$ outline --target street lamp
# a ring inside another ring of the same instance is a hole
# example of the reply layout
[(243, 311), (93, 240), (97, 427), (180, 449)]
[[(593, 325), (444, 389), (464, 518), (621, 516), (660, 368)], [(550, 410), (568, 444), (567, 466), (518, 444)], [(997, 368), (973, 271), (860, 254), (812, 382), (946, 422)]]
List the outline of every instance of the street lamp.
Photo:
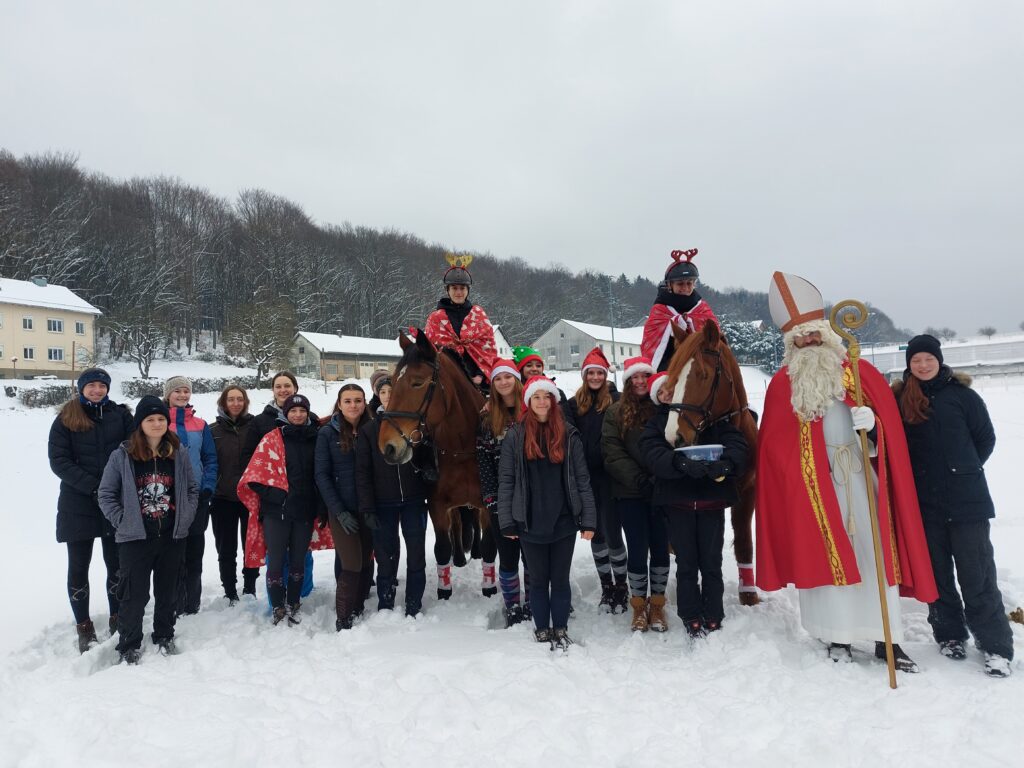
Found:
[(14, 376), (15, 380), (17, 378), (16, 371), (16, 365), (19, 359), (15, 356), (10, 357), (13, 367)]

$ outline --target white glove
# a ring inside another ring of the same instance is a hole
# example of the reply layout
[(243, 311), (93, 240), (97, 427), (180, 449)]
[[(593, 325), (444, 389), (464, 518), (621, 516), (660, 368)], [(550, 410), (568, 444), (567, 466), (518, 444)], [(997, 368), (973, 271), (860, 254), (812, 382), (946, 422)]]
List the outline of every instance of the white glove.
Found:
[(875, 416), (871, 408), (866, 406), (855, 406), (850, 408), (854, 431), (864, 430), (869, 432), (875, 427)]

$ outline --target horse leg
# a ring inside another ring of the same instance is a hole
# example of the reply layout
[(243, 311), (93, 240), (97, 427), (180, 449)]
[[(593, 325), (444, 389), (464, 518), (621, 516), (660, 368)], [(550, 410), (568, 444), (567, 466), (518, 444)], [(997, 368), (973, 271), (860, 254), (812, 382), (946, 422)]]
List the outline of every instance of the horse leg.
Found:
[(752, 606), (760, 602), (755, 586), (753, 564), (754, 554), (752, 532), (752, 520), (756, 493), (754, 482), (750, 482), (741, 490), (739, 503), (731, 508), (731, 520), (734, 537), (734, 552), (739, 572), (739, 600), (741, 605)]
[(452, 555), (451, 536), (449, 528), (449, 518), (447, 510), (439, 510), (434, 502), (431, 502), (430, 514), (434, 529), (435, 536), (434, 553), (437, 566), (437, 595), (439, 600), (446, 600), (450, 598), (452, 593), (451, 571), (452, 567)]
[(453, 564), (457, 567), (464, 567), (467, 563), (466, 552), (468, 548), (465, 544), (463, 517), (463, 509), (461, 507), (449, 509), (449, 546), (452, 550)]
[(481, 539), (480, 548), (480, 555), (482, 559), (482, 580), (481, 587), (483, 596), (490, 597), (497, 595), (497, 575), (496, 562), (498, 555), (498, 543), (497, 536), (501, 534), (490, 523), (490, 514), (486, 508), (478, 509), (472, 507), (474, 514), (473, 527), (480, 532)]
[(466, 528), (470, 533), (470, 539), (469, 550), (471, 559), (480, 559), (482, 556), (482, 542), (481, 529), (475, 507), (467, 506), (462, 508), (463, 522), (464, 531), (463, 536), (464, 544), (466, 539)]

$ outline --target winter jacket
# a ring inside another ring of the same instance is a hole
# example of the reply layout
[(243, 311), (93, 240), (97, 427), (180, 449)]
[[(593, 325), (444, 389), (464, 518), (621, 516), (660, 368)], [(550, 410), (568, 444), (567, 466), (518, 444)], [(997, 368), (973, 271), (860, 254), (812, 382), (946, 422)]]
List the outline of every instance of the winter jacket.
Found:
[[(524, 448), (525, 428), (521, 422), (509, 428), (502, 443), (499, 467), (499, 485), (497, 506), (500, 528), (503, 533), (530, 530), (529, 495), (527, 461)], [(563, 463), (563, 477), (570, 510), (578, 527), (583, 530), (597, 530), (597, 513), (581, 439), (577, 430), (567, 423), (565, 457)]]
[[(146, 532), (135, 481), (135, 469), (125, 442), (114, 451), (105, 468), (98, 492), (99, 504), (103, 514), (115, 529), (115, 541), (119, 543), (147, 539)], [(191, 461), (186, 459), (186, 453), (180, 449), (174, 452), (175, 476), (174, 483), (175, 505), (175, 518), (172, 536), (176, 539), (186, 538), (197, 511), (199, 491)]]
[(217, 485), (218, 471), (217, 453), (211, 429), (206, 421), (196, 416), (191, 405), (183, 407), (170, 407), (170, 428), (178, 437), (183, 448), (186, 449), (191, 460), (194, 472), (200, 483), (200, 492), (208, 492), (212, 494)]
[(245, 466), (242, 462), (242, 455), (250, 426), (254, 417), (248, 413), (240, 415), (236, 422), (221, 412), (210, 429), (214, 440), (218, 464), (218, 477), (214, 497), (237, 502), (237, 485)]
[[(574, 395), (562, 408), (567, 422), (579, 432), (583, 444), (586, 461), (591, 475), (604, 474), (604, 462), (601, 446), (603, 421), (607, 412), (598, 412), (596, 408), (592, 407), (584, 414), (579, 413), (577, 399)], [(619, 395), (614, 389), (611, 393), (613, 403), (618, 401)]]
[(750, 458), (750, 448), (741, 431), (727, 422), (714, 424), (701, 434), (699, 444), (722, 444), (724, 448), (721, 460), (730, 465), (731, 470), (722, 483), (707, 477), (691, 478), (676, 468), (674, 461), (675, 452), (665, 439), (665, 429), (670, 411), (663, 405), (644, 428), (638, 444), (645, 464), (656, 478), (652, 502), (656, 506), (690, 509), (699, 508), (726, 508), (738, 501), (735, 479), (746, 471)]
[(317, 436), (315, 458), (315, 479), (322, 498), (331, 514), (336, 515), (341, 511), (347, 511), (356, 516), (359, 510), (356, 488), (356, 461), (355, 440), (351, 450), (343, 451), (339, 443), (341, 421), (342, 417), (340, 413), (335, 413), (327, 424), (321, 428)]
[[(983, 466), (993, 451), (996, 439), (992, 423), (982, 398), (970, 388), (971, 378), (943, 366), (935, 379), (919, 383), (930, 404), (929, 419), (919, 424), (904, 424), (919, 504), (925, 522), (961, 523), (986, 520), (994, 516), (994, 507), (988, 488)], [(894, 382), (893, 389), (898, 402), (901, 398), (906, 380), (911, 374), (907, 370), (902, 381)]]
[(50, 468), (61, 480), (57, 504), (56, 537), (60, 543), (88, 540), (104, 535), (113, 535), (113, 530), (102, 514), (96, 498), (96, 493), (109, 457), (133, 430), (133, 418), (127, 407), (108, 401), (99, 407), (83, 406), (93, 423), (92, 429), (82, 432), (72, 432), (62, 422), (59, 416), (54, 420), (49, 434), (48, 453)]
[[(247, 436), (243, 442), (242, 463), (243, 472), (260, 442), (265, 435), (274, 429), (283, 426), (287, 421), (280, 409), (273, 400), (267, 404), (262, 412), (254, 417), (248, 429)], [(308, 414), (311, 422), (318, 423), (320, 419), (312, 411)]]
[(280, 427), (285, 453), (284, 461), (288, 487), (287, 491), (280, 488), (251, 483), (261, 500), (261, 519), (273, 514), (285, 519), (309, 522), (317, 518), (325, 518), (325, 508), (315, 480), (315, 456), (319, 426), (318, 422), (309, 421), (304, 425), (285, 424)]
[[(488, 509), (495, 510), (497, 501), (498, 487), (498, 472), (502, 441), (507, 433), (508, 428), (498, 436), (494, 434), (491, 427), (490, 414), (485, 412), (481, 417), (478, 430), (476, 452), (480, 479), (481, 497)], [(502, 407), (499, 400), (492, 400), (492, 407)]]
[(643, 426), (635, 426), (622, 436), (620, 432), (620, 417), (622, 404), (620, 400), (606, 410), (602, 428), (601, 448), (606, 472), (611, 477), (611, 488), (613, 499), (649, 499), (653, 488), (653, 477), (646, 468), (639, 444)]
[(403, 464), (393, 465), (386, 462), (378, 447), (380, 420), (373, 420), (364, 425), (358, 432), (356, 444), (356, 487), (359, 511), (363, 514), (376, 515), (378, 505), (397, 503), (412, 500), (425, 500), (428, 495), (428, 488), (415, 468), (415, 460)]

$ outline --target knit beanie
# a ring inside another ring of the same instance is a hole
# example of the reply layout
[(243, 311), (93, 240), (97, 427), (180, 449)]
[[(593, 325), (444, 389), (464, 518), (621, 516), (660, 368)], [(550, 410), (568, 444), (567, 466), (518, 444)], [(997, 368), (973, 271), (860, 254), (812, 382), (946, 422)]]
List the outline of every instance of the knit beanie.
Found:
[(310, 402), (306, 397), (300, 394), (293, 394), (287, 398), (282, 407), (282, 414), (287, 418), (288, 413), (292, 408), (299, 407), (304, 408), (308, 413), (311, 409)]
[(390, 372), (384, 369), (380, 369), (373, 372), (370, 377), (370, 383), (372, 392), (376, 395), (379, 395), (380, 389), (386, 384), (391, 385), (391, 379)]
[(140, 428), (141, 424), (148, 416), (155, 415), (162, 415), (169, 423), (170, 419), (169, 409), (161, 399), (152, 395), (146, 395), (140, 401), (136, 409), (134, 416), (134, 425), (136, 430)]
[(926, 334), (922, 334), (912, 338), (908, 343), (906, 351), (906, 363), (909, 368), (912, 357), (917, 353), (925, 352), (934, 356), (938, 361), (940, 365), (943, 364), (943, 355), (941, 349), (941, 342), (933, 336)]
[(82, 372), (77, 381), (77, 389), (80, 394), (87, 384), (95, 382), (99, 382), (105, 385), (109, 393), (111, 382), (111, 378), (108, 372), (101, 368), (90, 368)]
[(173, 376), (168, 378), (164, 386), (164, 398), (168, 397), (176, 388), (187, 387), (191, 392), (192, 388), (192, 384), (191, 380), (183, 376)]
[(518, 346), (512, 348), (513, 354), (513, 358), (516, 366), (521, 371), (526, 363), (532, 361), (536, 361), (544, 365), (544, 361), (539, 352), (534, 348), (527, 346)]

